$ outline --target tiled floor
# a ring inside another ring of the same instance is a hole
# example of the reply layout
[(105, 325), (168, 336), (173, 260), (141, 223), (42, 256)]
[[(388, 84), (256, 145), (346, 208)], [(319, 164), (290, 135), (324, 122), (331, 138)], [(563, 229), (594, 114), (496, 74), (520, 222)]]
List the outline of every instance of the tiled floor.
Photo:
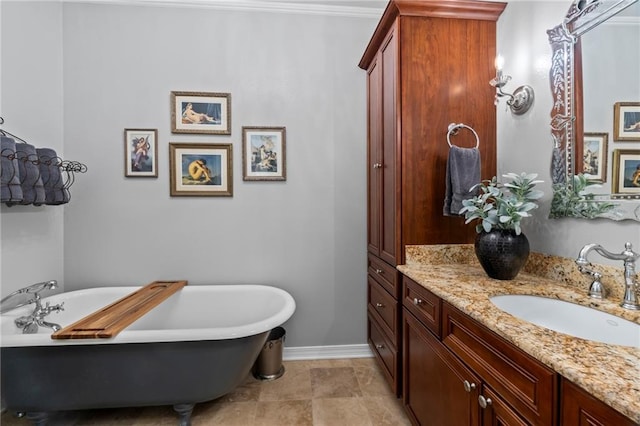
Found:
[[(282, 426), (286, 425), (299, 426), (356, 426), (411, 425), (402, 408), (401, 401), (392, 394), (373, 358), (301, 361), (285, 361), (285, 375), (273, 381), (261, 381), (249, 376), (245, 383), (232, 393), (213, 401), (196, 405), (192, 417), (192, 426), (211, 426), (215, 425), (232, 426)], [(108, 409), (58, 413), (50, 419), (48, 426), (174, 426), (178, 424), (178, 417), (171, 407)], [(0, 419), (1, 426), (27, 426), (31, 423), (25, 419), (17, 419), (10, 413), (4, 413)]]

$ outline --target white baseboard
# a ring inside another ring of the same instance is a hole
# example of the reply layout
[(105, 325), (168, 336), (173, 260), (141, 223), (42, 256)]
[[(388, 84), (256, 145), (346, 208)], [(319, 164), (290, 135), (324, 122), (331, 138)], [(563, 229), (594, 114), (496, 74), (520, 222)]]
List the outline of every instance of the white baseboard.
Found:
[(303, 360), (326, 359), (355, 358), (359, 358), (374, 357), (368, 344), (359, 344), (357, 345), (343, 345), (321, 346), (291, 347), (284, 347), (283, 352), (283, 360)]

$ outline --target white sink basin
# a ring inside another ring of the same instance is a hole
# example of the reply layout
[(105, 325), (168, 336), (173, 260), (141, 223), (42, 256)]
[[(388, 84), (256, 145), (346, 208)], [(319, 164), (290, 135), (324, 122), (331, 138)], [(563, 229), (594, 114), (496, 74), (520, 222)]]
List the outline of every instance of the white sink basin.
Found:
[(640, 325), (613, 315), (580, 305), (555, 299), (529, 295), (501, 295), (490, 297), (491, 302), (502, 310), (521, 319), (558, 332), (585, 339), (610, 344), (635, 347), (640, 347)]

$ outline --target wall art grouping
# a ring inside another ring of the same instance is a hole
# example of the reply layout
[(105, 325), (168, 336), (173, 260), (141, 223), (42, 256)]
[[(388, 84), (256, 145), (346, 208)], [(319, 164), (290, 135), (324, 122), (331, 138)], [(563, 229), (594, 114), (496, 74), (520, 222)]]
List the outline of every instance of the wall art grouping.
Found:
[[(169, 142), (170, 196), (233, 196), (233, 144), (195, 143), (183, 143)], [(231, 93), (171, 91), (170, 98), (171, 133), (179, 134), (231, 135)], [(286, 181), (286, 127), (244, 126), (242, 130), (243, 181)], [(124, 132), (125, 146), (125, 177), (158, 177), (158, 129), (134, 128), (126, 128)]]

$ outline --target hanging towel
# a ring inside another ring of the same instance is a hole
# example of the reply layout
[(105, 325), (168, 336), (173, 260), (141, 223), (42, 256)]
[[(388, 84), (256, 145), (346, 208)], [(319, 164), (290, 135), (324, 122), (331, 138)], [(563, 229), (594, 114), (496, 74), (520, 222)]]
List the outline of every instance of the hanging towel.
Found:
[(0, 151), (1, 161), (0, 165), (1, 169), (0, 176), (0, 202), (4, 202), (12, 204), (22, 201), (23, 197), (22, 189), (20, 185), (19, 168), (16, 156), (16, 142), (11, 138), (4, 136), (0, 136)]
[(18, 159), (20, 181), (23, 194), (23, 199), (19, 204), (28, 205), (26, 204), (42, 205), (45, 201), (45, 192), (40, 173), (36, 148), (32, 145), (25, 143), (16, 145), (16, 155)]
[(45, 192), (45, 204), (50, 205), (58, 205), (68, 202), (68, 196), (65, 194), (63, 178), (61, 172), (61, 161), (54, 150), (49, 148), (37, 148), (36, 151), (40, 162), (39, 167), (42, 180)]
[(450, 148), (446, 166), (446, 179), (445, 197), (443, 211), (444, 216), (458, 216), (459, 212), (462, 208), (462, 201), (474, 196), (468, 192), (473, 186), (480, 182), (480, 170), (481, 166), (480, 151), (476, 148), (462, 148), (452, 145)]

